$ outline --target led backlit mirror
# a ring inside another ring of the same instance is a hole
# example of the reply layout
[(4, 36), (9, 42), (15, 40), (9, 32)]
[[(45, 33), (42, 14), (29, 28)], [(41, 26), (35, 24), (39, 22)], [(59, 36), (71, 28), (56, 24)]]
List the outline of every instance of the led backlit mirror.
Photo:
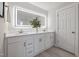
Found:
[(45, 27), (46, 25), (46, 16), (42, 14), (36, 12), (26, 9), (20, 8), (16, 8), (16, 15), (15, 26), (18, 27), (31, 27), (30, 22), (31, 21), (37, 17), (38, 19), (41, 23), (41, 27)]

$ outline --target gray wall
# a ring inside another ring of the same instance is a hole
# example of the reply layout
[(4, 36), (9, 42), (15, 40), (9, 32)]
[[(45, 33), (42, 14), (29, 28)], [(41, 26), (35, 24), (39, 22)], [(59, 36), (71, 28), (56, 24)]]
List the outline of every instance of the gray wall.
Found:
[[(13, 6), (19, 6), (20, 7), (29, 9), (39, 13), (41, 13), (47, 16), (48, 18), (48, 11), (42, 9), (27, 2), (8, 2), (9, 6), (9, 10), (8, 15), (10, 12), (10, 15), (8, 17), (9, 24), (8, 22), (9, 26), (8, 24), (8, 29), (7, 33), (13, 33), (18, 31), (19, 30), (21, 29), (14, 28), (12, 25), (13, 15)], [(32, 29), (29, 30), (28, 28), (27, 30), (25, 29), (27, 31), (32, 31)]]

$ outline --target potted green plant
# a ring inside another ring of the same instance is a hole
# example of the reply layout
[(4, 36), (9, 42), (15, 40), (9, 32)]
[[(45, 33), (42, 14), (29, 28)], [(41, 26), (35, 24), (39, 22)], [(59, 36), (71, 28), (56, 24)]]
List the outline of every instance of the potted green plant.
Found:
[(39, 20), (38, 21), (38, 17), (37, 17), (31, 21), (30, 22), (32, 26), (32, 28), (35, 28), (36, 30), (36, 32), (38, 32), (38, 28), (41, 27), (41, 24)]

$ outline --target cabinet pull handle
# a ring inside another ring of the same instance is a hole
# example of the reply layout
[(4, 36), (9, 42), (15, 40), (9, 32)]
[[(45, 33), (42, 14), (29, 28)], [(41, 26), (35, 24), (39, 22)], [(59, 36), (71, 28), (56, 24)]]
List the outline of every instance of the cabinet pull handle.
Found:
[(26, 42), (24, 42), (24, 48), (26, 46)]
[(28, 43), (28, 45), (32, 45), (32, 43)]
[(27, 52), (30, 53), (32, 53), (32, 51)]
[(40, 38), (39, 41), (40, 42), (43, 40)]
[(74, 34), (76, 32), (71, 32)]

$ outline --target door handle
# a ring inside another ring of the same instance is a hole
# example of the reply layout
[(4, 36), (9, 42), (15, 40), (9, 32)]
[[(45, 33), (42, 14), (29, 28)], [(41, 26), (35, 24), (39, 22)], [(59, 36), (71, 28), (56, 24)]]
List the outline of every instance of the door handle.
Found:
[(43, 40), (40, 38), (39, 41), (40, 42)]
[(74, 34), (76, 32), (71, 32)]

